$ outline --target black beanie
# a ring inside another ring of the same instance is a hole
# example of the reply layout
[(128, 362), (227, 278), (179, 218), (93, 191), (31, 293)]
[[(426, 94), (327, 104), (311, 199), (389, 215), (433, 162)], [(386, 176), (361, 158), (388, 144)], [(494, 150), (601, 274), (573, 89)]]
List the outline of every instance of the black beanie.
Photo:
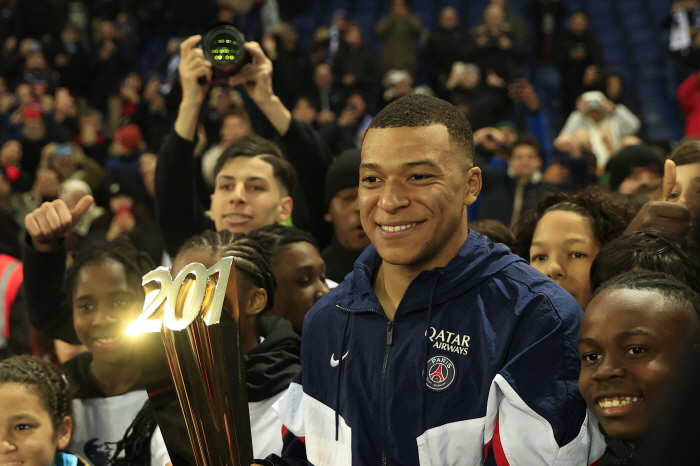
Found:
[(664, 160), (648, 146), (644, 145), (635, 145), (622, 148), (608, 163), (605, 170), (610, 174), (609, 186), (611, 191), (617, 191), (621, 183), (632, 173), (635, 168), (643, 168), (657, 173), (662, 177), (664, 173)]
[(325, 181), (324, 200), (324, 211), (327, 211), (333, 197), (341, 190), (346, 188), (359, 186), (359, 172), (361, 157), (361, 149), (349, 149), (342, 152), (332, 163), (326, 175)]

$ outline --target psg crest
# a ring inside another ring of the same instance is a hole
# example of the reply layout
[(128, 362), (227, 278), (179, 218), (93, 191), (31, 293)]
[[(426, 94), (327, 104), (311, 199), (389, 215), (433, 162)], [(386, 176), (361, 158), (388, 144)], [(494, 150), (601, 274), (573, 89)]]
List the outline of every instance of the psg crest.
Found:
[(442, 391), (450, 387), (454, 381), (456, 376), (456, 370), (452, 361), (448, 358), (444, 356), (435, 356), (427, 361), (427, 367), (426, 384), (428, 388), (434, 391)]

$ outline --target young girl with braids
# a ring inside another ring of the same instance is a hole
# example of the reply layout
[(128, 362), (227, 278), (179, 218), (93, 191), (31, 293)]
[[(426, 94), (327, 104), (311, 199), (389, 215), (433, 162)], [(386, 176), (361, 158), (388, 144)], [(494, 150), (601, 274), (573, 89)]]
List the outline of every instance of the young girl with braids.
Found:
[[(274, 316), (263, 317), (275, 304), (276, 283), (267, 253), (259, 244), (241, 233), (234, 233), (225, 230), (217, 232), (208, 231), (189, 240), (183, 245), (174, 260), (171, 273), (174, 277), (187, 264), (198, 262), (209, 268), (224, 257), (234, 257), (239, 306), (239, 322), (242, 344), (245, 355), (246, 377), (254, 456), (258, 458), (264, 458), (273, 453), (280, 454), (282, 447), (282, 424), (270, 407), (283, 395), (292, 379), (300, 369), (299, 361), (301, 340), (287, 320)], [(228, 314), (222, 314), (222, 334), (226, 334)], [(181, 429), (186, 429), (182, 418)]]
[(61, 451), (67, 447), (70, 440), (73, 426), (72, 408), (73, 388), (63, 377), (58, 369), (43, 360), (29, 356), (18, 356), (0, 361), (0, 465), (46, 466), (86, 466), (85, 461), (77, 456)]
[[(93, 201), (88, 195), (78, 202), (73, 212), (60, 200), (44, 204), (26, 217), (25, 224), (31, 241), (25, 245), (25, 292), (28, 298), (45, 300), (37, 303), (43, 314), (29, 318), (34, 322), (50, 315), (51, 308), (61, 316), (54, 321), (55, 338), (80, 341), (88, 350), (63, 364), (64, 374), (76, 385), (77, 393), (73, 402), (75, 426), (69, 449), (83, 457), (93, 466), (104, 466), (110, 461), (133, 465), (165, 466), (170, 459), (150, 406), (132, 349), (132, 339), (125, 335), (125, 327), (141, 314), (144, 302), (141, 277), (155, 267), (149, 255), (138, 250), (124, 237), (110, 242), (96, 242), (79, 252), (66, 277), (65, 272), (66, 249), (64, 237)], [(72, 312), (72, 318), (65, 321), (65, 301)]]
[(272, 267), (278, 285), (277, 300), (274, 306), (270, 309), (269, 314), (283, 317), (291, 322), (295, 331), (301, 335), (304, 317), (314, 304), (330, 290), (326, 277), (326, 265), (320, 254), (314, 239), (309, 233), (297, 228), (274, 224), (254, 230), (249, 234), (250, 238), (256, 241), (270, 254)]
[(132, 349), (132, 339), (125, 334), (125, 327), (140, 315), (145, 300), (140, 278), (154, 267), (149, 255), (137, 250), (128, 241), (111, 241), (92, 244), (78, 255), (66, 278), (66, 289), (72, 295), (74, 328), (79, 339), (89, 350), (66, 362), (63, 367), (68, 378), (76, 383), (77, 393), (74, 403), (76, 427), (71, 444), (72, 450), (83, 455), (95, 466), (101, 466), (108, 463), (119, 464), (164, 466), (170, 460), (149, 403)]

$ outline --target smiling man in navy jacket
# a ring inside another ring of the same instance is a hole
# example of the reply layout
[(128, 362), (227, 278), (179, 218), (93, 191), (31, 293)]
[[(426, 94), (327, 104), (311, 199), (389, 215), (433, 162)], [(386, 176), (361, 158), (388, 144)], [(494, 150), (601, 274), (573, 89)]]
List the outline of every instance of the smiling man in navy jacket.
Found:
[(590, 427), (588, 413), (576, 387), (580, 364), (576, 350), (582, 310), (569, 294), (507, 249), (468, 229), (466, 207), (475, 201), (481, 189), (481, 170), (473, 165), (473, 138), (469, 122), (447, 102), (423, 95), (409, 95), (387, 106), (372, 122), (363, 142), (359, 197), (362, 225), (373, 244), (356, 261), (353, 274), (313, 306), (303, 323), (302, 370), (275, 408), (286, 427), (284, 454), (271, 458), (278, 465), (477, 465), (590, 465), (602, 455), (605, 446)]

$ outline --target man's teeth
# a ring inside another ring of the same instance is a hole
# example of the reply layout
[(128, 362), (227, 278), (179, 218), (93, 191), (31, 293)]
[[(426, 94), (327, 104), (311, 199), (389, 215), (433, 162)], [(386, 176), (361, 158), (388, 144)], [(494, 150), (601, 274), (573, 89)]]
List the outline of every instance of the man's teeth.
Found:
[(398, 226), (394, 226), (382, 225), (381, 228), (389, 232), (396, 232), (405, 230), (418, 224), (419, 223), (412, 223), (410, 224), (402, 225)]
[(626, 406), (633, 403), (639, 399), (636, 397), (615, 397), (613, 398), (605, 398), (598, 401), (599, 406), (603, 408), (618, 407)]

